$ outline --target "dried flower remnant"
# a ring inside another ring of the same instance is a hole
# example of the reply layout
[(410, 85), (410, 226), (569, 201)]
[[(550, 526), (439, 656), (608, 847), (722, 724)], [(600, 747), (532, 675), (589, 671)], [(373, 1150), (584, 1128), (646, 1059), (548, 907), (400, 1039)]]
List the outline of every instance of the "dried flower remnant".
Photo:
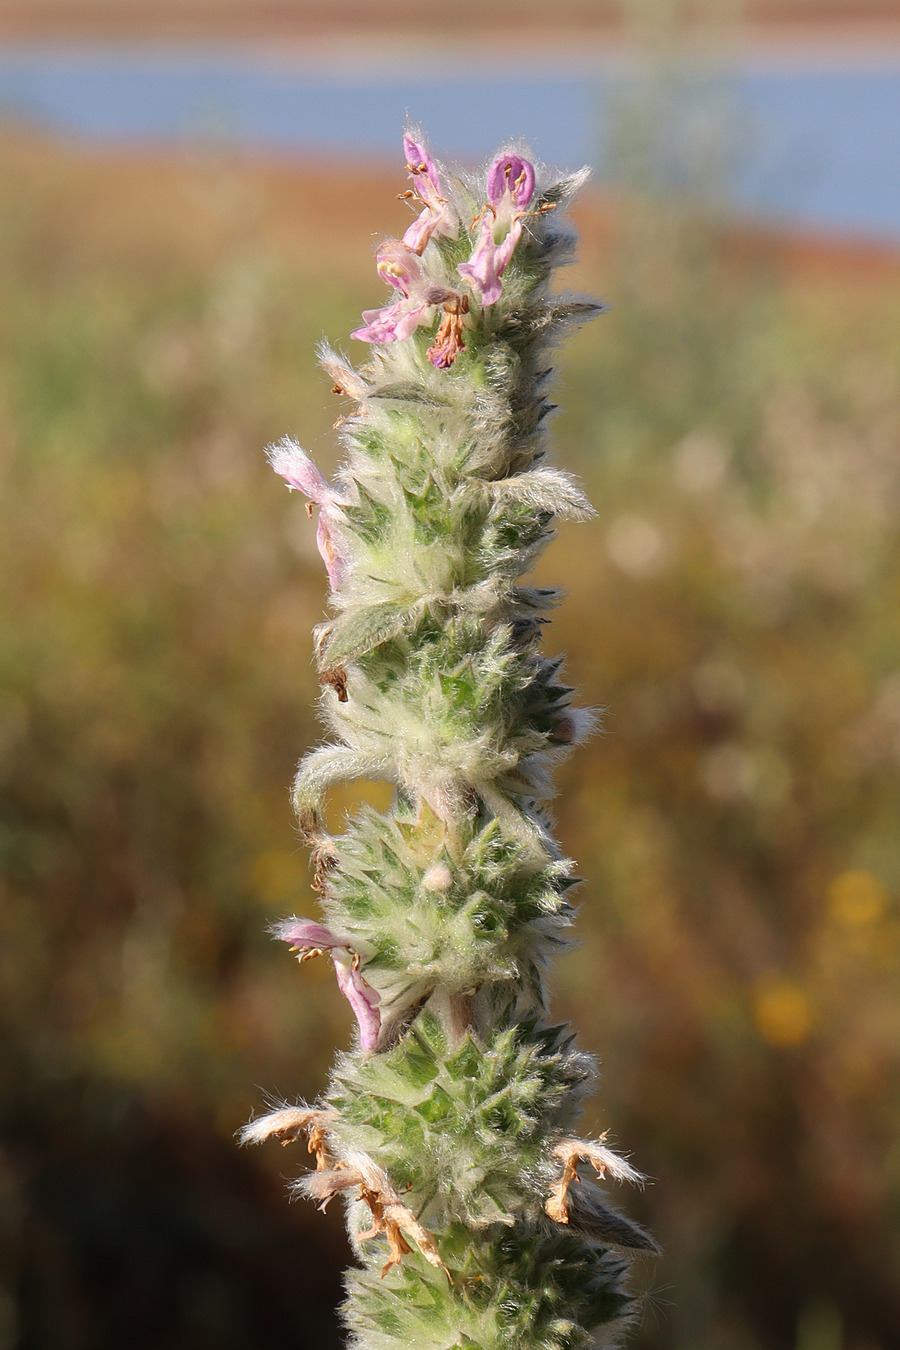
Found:
[(410, 1209), (397, 1200), (385, 1203), (381, 1194), (362, 1188), (362, 1198), (371, 1210), (373, 1222), (371, 1229), (366, 1232), (357, 1234), (357, 1241), (367, 1241), (383, 1233), (388, 1239), (390, 1255), (381, 1272), (382, 1279), (394, 1265), (400, 1264), (404, 1255), (410, 1253), (412, 1249), (403, 1234), (412, 1236), (425, 1260), (442, 1271), (452, 1280), (432, 1236), (424, 1229)]
[[(584, 177), (560, 178), (535, 165), (524, 151), (503, 151), (479, 178), (437, 164), (418, 132), (409, 131), (403, 143), (419, 213), (402, 238), (385, 240), (376, 251), (376, 269), (394, 296), (351, 335), (370, 346), (360, 372), (327, 347), (320, 357), (338, 392), (357, 400), (358, 411), (339, 426), (347, 457), (332, 486), (291, 441), (275, 449), (274, 467), (318, 505), (332, 589), (333, 618), (315, 630), (322, 710), (335, 740), (310, 752), (300, 764), (293, 794), (301, 832), (312, 848), (322, 919), (289, 918), (274, 929), (303, 962), (328, 951), (360, 1029), (317, 1107), (281, 1107), (245, 1128), (246, 1141), (307, 1136), (317, 1164), (295, 1187), (321, 1205), (343, 1195), (362, 1268), (349, 1273), (346, 1315), (353, 1349), (584, 1350), (633, 1311), (623, 1252), (653, 1249), (652, 1238), (607, 1204), (601, 1187), (577, 1182), (582, 1161), (613, 1181), (640, 1181), (638, 1172), (604, 1145), (570, 1137), (594, 1070), (549, 1015), (543, 975), (571, 925), (572, 868), (551, 836), (543, 806), (553, 794), (552, 767), (594, 724), (539, 643), (554, 593), (519, 584), (557, 517), (587, 518), (592, 508), (572, 477), (546, 464), (544, 376), (546, 351), (561, 330), (600, 311), (583, 298), (549, 295), (552, 266), (567, 257), (573, 239), (564, 219), (547, 224), (546, 210), (565, 205)], [(332, 785), (365, 777), (394, 784), (395, 800), (385, 813), (364, 807), (335, 836), (326, 828), (325, 798)]]
[(335, 1113), (327, 1110), (296, 1106), (283, 1106), (251, 1121), (240, 1132), (241, 1143), (260, 1143), (270, 1138), (277, 1138), (286, 1146), (298, 1140), (302, 1134), (306, 1133), (309, 1152), (316, 1156), (316, 1168), (319, 1172), (335, 1165), (327, 1141), (327, 1127), (336, 1117)]
[(427, 352), (428, 359), (438, 369), (449, 369), (465, 346), (463, 339), (463, 318), (468, 313), (469, 305), (467, 298), (456, 295), (453, 299), (444, 303), (443, 314), (434, 342)]
[(547, 1214), (558, 1223), (569, 1224), (568, 1198), (570, 1186), (578, 1179), (577, 1167), (579, 1162), (590, 1163), (601, 1180), (608, 1175), (617, 1180), (640, 1184), (644, 1181), (643, 1176), (624, 1159), (606, 1147), (604, 1134), (598, 1142), (569, 1139), (558, 1141), (551, 1150), (553, 1157), (563, 1163), (563, 1171), (558, 1181), (554, 1183), (544, 1207)]
[(356, 1243), (364, 1243), (383, 1234), (389, 1245), (389, 1259), (380, 1272), (382, 1278), (412, 1250), (405, 1237), (411, 1237), (428, 1264), (442, 1271), (453, 1282), (432, 1236), (403, 1202), (387, 1175), (370, 1157), (358, 1150), (352, 1150), (338, 1167), (330, 1171), (320, 1171), (301, 1180), (300, 1187), (304, 1193), (318, 1201), (323, 1210), (334, 1196), (355, 1188), (371, 1214), (371, 1227), (365, 1230), (359, 1229), (354, 1233)]

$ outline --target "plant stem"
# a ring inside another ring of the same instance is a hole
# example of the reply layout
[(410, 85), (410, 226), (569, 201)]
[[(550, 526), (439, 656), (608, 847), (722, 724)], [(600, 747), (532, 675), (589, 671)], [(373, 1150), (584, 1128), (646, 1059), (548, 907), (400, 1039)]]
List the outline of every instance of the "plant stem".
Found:
[[(327, 348), (321, 358), (336, 388), (357, 404), (340, 428), (348, 457), (332, 485), (291, 440), (271, 448), (273, 467), (319, 507), (318, 542), (331, 582), (335, 619), (316, 630), (324, 718), (336, 739), (303, 759), (294, 788), (298, 819), (313, 852), (323, 921), (287, 918), (275, 930), (304, 960), (328, 951), (359, 1023), (358, 1045), (339, 1059), (321, 1104), (279, 1107), (245, 1127), (245, 1140), (307, 1138), (317, 1166), (296, 1187), (322, 1204), (341, 1193), (361, 1268), (350, 1273), (345, 1318), (359, 1349), (568, 1350), (614, 1334), (635, 1305), (624, 1284), (629, 1250), (653, 1248), (652, 1238), (610, 1206), (597, 1180), (641, 1180), (631, 1165), (599, 1142), (571, 1135), (594, 1071), (566, 1028), (549, 1023), (543, 972), (568, 939), (572, 864), (560, 855), (545, 814), (554, 764), (593, 724), (538, 643), (556, 594), (521, 583), (560, 517), (586, 517), (592, 510), (572, 477), (544, 463), (549, 349), (564, 332), (600, 311), (591, 300), (550, 293), (552, 269), (573, 251), (564, 209), (585, 175), (560, 179), (538, 167), (518, 148), (502, 150), (480, 178), (437, 166), (417, 131), (404, 141), (417, 217), (403, 238), (380, 245), (377, 264), (394, 297), (352, 336), (371, 345), (370, 360), (359, 370)], [(359, 810), (338, 838), (326, 831), (322, 804), (331, 784), (360, 777), (388, 780), (397, 789), (390, 811)]]

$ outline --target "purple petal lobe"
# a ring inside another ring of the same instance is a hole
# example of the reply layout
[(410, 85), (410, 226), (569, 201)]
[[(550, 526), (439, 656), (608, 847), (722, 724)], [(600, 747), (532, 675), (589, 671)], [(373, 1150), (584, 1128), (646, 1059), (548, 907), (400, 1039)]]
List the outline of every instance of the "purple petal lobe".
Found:
[(345, 949), (338, 949), (333, 954), (338, 984), (342, 992), (350, 1003), (356, 1017), (359, 1027), (361, 1048), (371, 1051), (376, 1046), (381, 1023), (380, 1014), (377, 1007), (380, 997), (374, 989), (368, 985), (354, 966), (354, 960)]
[(422, 266), (415, 251), (403, 242), (391, 239), (379, 246), (376, 255), (376, 268), (383, 280), (400, 291), (404, 297), (409, 297), (412, 290), (420, 285), (422, 280)]
[(293, 917), (283, 921), (274, 927), (273, 931), (276, 937), (292, 946), (306, 951), (317, 950), (332, 950), (336, 947), (344, 947), (349, 939), (336, 935), (325, 926), (309, 919)]
[(338, 590), (346, 574), (346, 561), (339, 552), (336, 546), (329, 522), (329, 513), (327, 509), (321, 508), (319, 515), (316, 540), (318, 550), (325, 564), (332, 590)]
[(403, 242), (413, 251), (417, 254), (421, 254), (435, 230), (437, 218), (430, 208), (426, 208), (407, 228), (403, 235)]
[(530, 162), (517, 154), (511, 153), (497, 157), (488, 170), (486, 187), (488, 200), (495, 207), (499, 206), (505, 194), (509, 193), (513, 206), (517, 209), (522, 209), (530, 203), (534, 192), (535, 182), (534, 168)]
[(353, 952), (352, 939), (348, 936), (335, 934), (325, 926), (309, 919), (293, 917), (280, 922), (273, 930), (276, 936), (305, 954), (330, 950), (334, 962), (338, 986), (351, 1005), (359, 1026), (361, 1047), (370, 1051), (376, 1045), (381, 1023), (378, 1007), (380, 996), (363, 978), (359, 971), (359, 956)]
[(350, 334), (351, 338), (367, 341), (376, 344), (383, 344), (407, 338), (416, 330), (430, 306), (427, 302), (415, 304), (411, 298), (404, 298), (391, 305), (378, 310), (364, 311), (362, 317), (366, 322), (365, 327), (355, 330)]
[(415, 253), (421, 255), (433, 235), (455, 237), (459, 231), (456, 210), (443, 191), (437, 167), (426, 147), (408, 133), (404, 137), (404, 149), (408, 169), (415, 183), (415, 193), (424, 207), (418, 218), (407, 228), (402, 241)]
[(273, 469), (284, 478), (289, 487), (301, 491), (312, 501), (320, 505), (335, 500), (335, 494), (326, 478), (296, 442), (287, 438), (268, 449), (268, 456)]
[(502, 293), (502, 278), (523, 232), (523, 219), (535, 190), (535, 173), (531, 162), (516, 153), (509, 152), (497, 157), (488, 170), (486, 185), (488, 204), (481, 223), (479, 238), (468, 261), (458, 266), (459, 273), (467, 279), (483, 306), (493, 305)]
[(501, 278), (511, 258), (522, 232), (521, 220), (514, 221), (507, 235), (499, 244), (495, 242), (493, 223), (487, 216), (482, 223), (481, 236), (468, 262), (458, 265), (458, 272), (469, 281), (485, 307), (494, 304), (501, 294), (502, 286)]
[(414, 176), (425, 175), (437, 191), (440, 185), (435, 164), (426, 147), (407, 133), (403, 138), (403, 146), (408, 170)]
[(340, 555), (332, 526), (341, 498), (314, 464), (296, 442), (286, 438), (268, 449), (268, 455), (273, 468), (283, 477), (290, 488), (300, 491), (320, 507), (317, 534), (317, 547), (325, 563), (332, 589), (336, 591), (346, 572), (345, 559)]

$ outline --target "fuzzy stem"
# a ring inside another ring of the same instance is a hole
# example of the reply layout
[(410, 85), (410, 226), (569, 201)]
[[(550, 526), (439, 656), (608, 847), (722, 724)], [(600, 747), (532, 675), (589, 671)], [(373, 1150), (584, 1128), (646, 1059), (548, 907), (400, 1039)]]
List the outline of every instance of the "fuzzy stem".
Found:
[[(571, 863), (561, 856), (544, 813), (554, 764), (592, 725), (538, 642), (555, 594), (521, 584), (560, 516), (585, 517), (591, 509), (574, 479), (544, 463), (549, 349), (565, 331), (600, 311), (591, 300), (550, 293), (552, 269), (573, 252), (565, 206), (586, 175), (558, 179), (516, 146), (499, 152), (482, 178), (438, 166), (417, 131), (404, 138), (416, 217), (402, 240), (387, 240), (377, 251), (378, 270), (394, 291), (384, 308), (366, 312), (354, 338), (370, 344), (370, 360), (359, 370), (328, 348), (321, 355), (336, 390), (358, 404), (340, 430), (347, 458), (332, 485), (291, 440), (271, 449), (272, 466), (319, 508), (318, 541), (331, 583), (335, 619), (316, 631), (324, 719), (336, 738), (301, 761), (294, 793), (301, 830), (313, 848), (323, 921), (291, 917), (274, 930), (304, 960), (329, 953), (360, 1028), (356, 1049), (340, 1056), (321, 1104), (280, 1108), (246, 1127), (246, 1140), (307, 1138), (317, 1166), (296, 1187), (322, 1204), (341, 1194), (361, 1266), (349, 1274), (345, 1317), (357, 1350), (452, 1350), (571, 1350), (612, 1336), (634, 1307), (624, 1283), (629, 1251), (653, 1248), (652, 1238), (610, 1206), (598, 1180), (641, 1180), (633, 1168), (599, 1141), (571, 1136), (594, 1071), (567, 1029), (548, 1022), (543, 974), (571, 926)], [(325, 831), (323, 803), (331, 784), (361, 776), (388, 779), (397, 789), (390, 811), (361, 810), (335, 838)]]

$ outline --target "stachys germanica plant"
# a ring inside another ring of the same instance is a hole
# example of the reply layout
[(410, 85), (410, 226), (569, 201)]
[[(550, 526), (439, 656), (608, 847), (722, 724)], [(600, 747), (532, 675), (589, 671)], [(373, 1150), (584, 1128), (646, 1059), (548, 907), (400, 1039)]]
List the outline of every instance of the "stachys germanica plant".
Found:
[[(305, 1139), (316, 1164), (294, 1186), (323, 1206), (340, 1194), (361, 1268), (349, 1272), (345, 1320), (358, 1350), (567, 1350), (613, 1339), (635, 1304), (625, 1285), (629, 1250), (653, 1248), (652, 1238), (609, 1205), (601, 1180), (641, 1181), (639, 1174), (603, 1141), (578, 1137), (575, 1124), (594, 1071), (567, 1028), (549, 1021), (543, 975), (571, 928), (572, 863), (560, 853), (545, 815), (554, 765), (593, 725), (560, 676), (561, 659), (542, 655), (539, 641), (556, 593), (522, 582), (561, 517), (587, 518), (592, 509), (574, 479), (546, 462), (548, 352), (566, 331), (600, 311), (597, 303), (551, 292), (552, 271), (573, 253), (574, 235), (564, 211), (587, 173), (559, 178), (517, 146), (502, 149), (481, 176), (437, 164), (417, 129), (403, 138), (415, 218), (401, 239), (387, 239), (377, 250), (377, 270), (392, 292), (351, 336), (369, 345), (360, 369), (326, 346), (319, 356), (337, 391), (357, 406), (339, 425), (346, 458), (333, 484), (289, 438), (269, 449), (274, 470), (318, 508), (318, 545), (329, 577), (334, 618), (315, 631), (323, 714), (333, 739), (302, 759), (293, 792), (300, 829), (312, 852), (321, 918), (285, 918), (274, 930), (303, 961), (328, 953), (359, 1026), (354, 1049), (339, 1056), (327, 1092), (313, 1106), (280, 1104), (244, 1127), (244, 1141)], [(336, 838), (325, 829), (322, 801), (333, 783), (362, 778), (389, 781), (396, 791), (388, 812), (363, 808)]]

